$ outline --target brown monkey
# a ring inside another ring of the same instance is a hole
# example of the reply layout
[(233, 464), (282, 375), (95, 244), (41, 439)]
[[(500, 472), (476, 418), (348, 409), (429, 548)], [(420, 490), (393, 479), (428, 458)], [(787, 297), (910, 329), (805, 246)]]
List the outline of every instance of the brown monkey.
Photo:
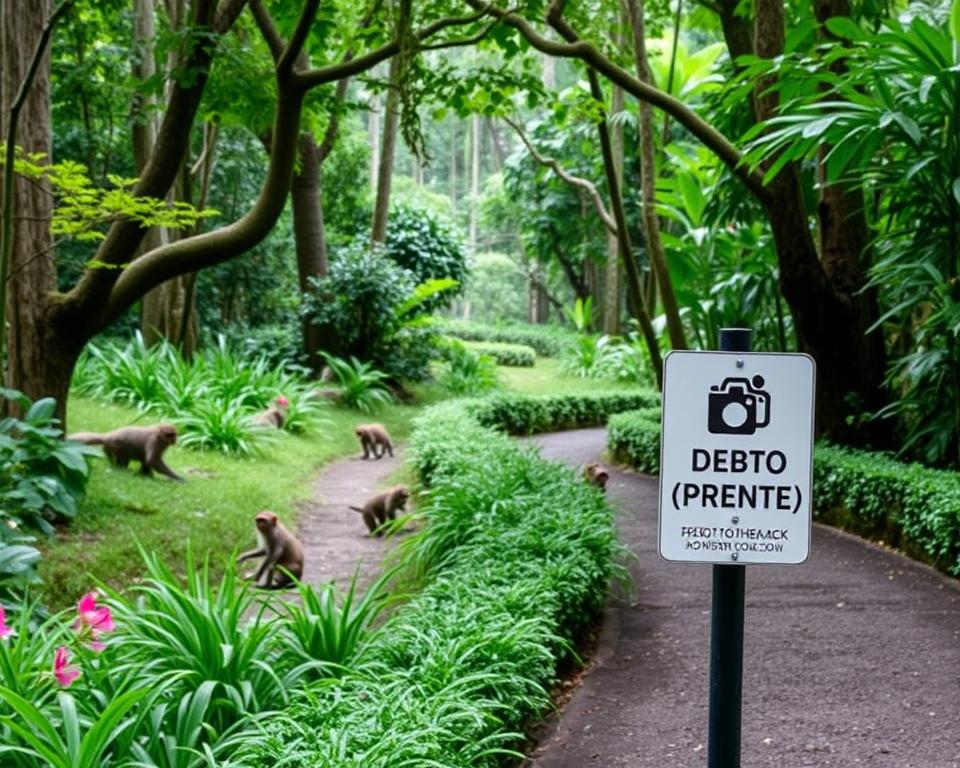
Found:
[(350, 506), (350, 509), (361, 513), (364, 521), (371, 534), (381, 535), (380, 529), (387, 521), (396, 519), (396, 511), (402, 511), (410, 495), (408, 487), (404, 485), (397, 485), (372, 497), (361, 507)]
[(279, 521), (276, 514), (265, 509), (255, 516), (256, 533), (258, 540), (258, 547), (242, 554), (237, 559), (238, 563), (258, 556), (264, 558), (258, 569), (251, 577), (259, 588), (276, 589), (291, 585), (294, 579), (298, 580), (302, 577), (304, 561), (303, 547), (296, 537)]
[(270, 407), (253, 417), (253, 422), (257, 425), (282, 429), (285, 419), (286, 411), (289, 405), (289, 400), (281, 394), (274, 399), (273, 403)]
[(383, 425), (373, 423), (357, 425), (354, 430), (362, 445), (364, 453), (362, 459), (368, 459), (371, 453), (374, 458), (380, 459), (386, 453), (393, 457), (393, 449), (391, 440), (387, 431)]
[(178, 475), (164, 463), (162, 456), (166, 449), (177, 442), (177, 431), (175, 425), (162, 423), (146, 427), (124, 427), (105, 434), (89, 433), (78, 433), (68, 436), (70, 439), (91, 445), (102, 445), (104, 453), (115, 465), (126, 468), (131, 460), (140, 461), (140, 473), (150, 476), (151, 469), (183, 483), (185, 479)]
[(587, 483), (598, 488), (605, 493), (606, 485), (609, 478), (609, 473), (603, 464), (599, 462), (592, 462), (584, 467), (584, 478)]

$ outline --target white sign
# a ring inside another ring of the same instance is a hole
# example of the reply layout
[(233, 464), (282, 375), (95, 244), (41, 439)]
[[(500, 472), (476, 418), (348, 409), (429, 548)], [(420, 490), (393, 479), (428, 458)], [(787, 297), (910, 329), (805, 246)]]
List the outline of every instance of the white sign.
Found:
[(808, 355), (725, 352), (675, 351), (667, 356), (664, 367), (661, 438), (659, 552), (668, 561), (719, 563), (802, 563), (808, 556), (810, 542), (815, 363)]

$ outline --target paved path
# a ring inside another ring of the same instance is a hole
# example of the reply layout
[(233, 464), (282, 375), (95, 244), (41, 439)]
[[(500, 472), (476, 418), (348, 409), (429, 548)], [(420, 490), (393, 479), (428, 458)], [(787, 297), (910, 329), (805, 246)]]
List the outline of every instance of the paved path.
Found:
[(368, 497), (389, 486), (388, 477), (401, 467), (404, 459), (402, 447), (394, 447), (394, 458), (386, 456), (378, 460), (362, 460), (359, 455), (332, 463), (323, 470), (315, 483), (313, 500), (303, 505), (297, 534), (305, 548), (304, 581), (318, 586), (333, 580), (341, 590), (348, 586), (358, 564), (362, 567), (358, 585), (362, 588), (379, 575), (383, 558), (401, 537), (395, 536), (381, 538), (370, 536), (360, 514), (349, 509), (349, 505), (361, 506)]
[[(743, 699), (742, 768), (772, 768), (874, 766), (878, 768), (960, 768), (960, 590), (957, 583), (903, 557), (829, 528), (814, 526), (811, 558), (804, 566), (751, 566), (747, 572)], [(638, 557), (629, 566), (637, 588), (632, 600), (610, 599), (595, 664), (561, 716), (549, 724), (529, 765), (535, 768), (643, 767), (696, 768), (706, 765), (706, 741), (711, 567), (662, 562), (656, 551), (657, 479), (614, 470), (608, 488), (623, 540)], [(544, 456), (581, 464), (600, 457), (605, 445), (605, 430), (599, 429), (536, 437)]]

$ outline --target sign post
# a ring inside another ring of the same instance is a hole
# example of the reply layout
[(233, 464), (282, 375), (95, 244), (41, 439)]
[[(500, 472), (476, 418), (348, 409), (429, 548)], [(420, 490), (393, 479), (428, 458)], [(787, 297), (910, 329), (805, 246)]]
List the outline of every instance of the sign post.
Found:
[(659, 551), (667, 561), (713, 563), (709, 709), (708, 768), (740, 768), (745, 564), (795, 564), (805, 561), (810, 550), (814, 383), (815, 369), (812, 357), (800, 354), (750, 354), (750, 329), (721, 329), (719, 352), (672, 351), (665, 360), (662, 410)]

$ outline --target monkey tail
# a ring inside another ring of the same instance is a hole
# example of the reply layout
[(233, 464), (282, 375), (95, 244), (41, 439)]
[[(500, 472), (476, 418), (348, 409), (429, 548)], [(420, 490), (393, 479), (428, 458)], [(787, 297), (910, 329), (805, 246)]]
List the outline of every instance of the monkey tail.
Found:
[(67, 439), (90, 445), (99, 445), (105, 443), (104, 435), (90, 432), (83, 432), (72, 434), (67, 436)]
[(365, 510), (359, 507), (349, 505), (349, 509), (353, 510), (360, 513), (364, 513)]

